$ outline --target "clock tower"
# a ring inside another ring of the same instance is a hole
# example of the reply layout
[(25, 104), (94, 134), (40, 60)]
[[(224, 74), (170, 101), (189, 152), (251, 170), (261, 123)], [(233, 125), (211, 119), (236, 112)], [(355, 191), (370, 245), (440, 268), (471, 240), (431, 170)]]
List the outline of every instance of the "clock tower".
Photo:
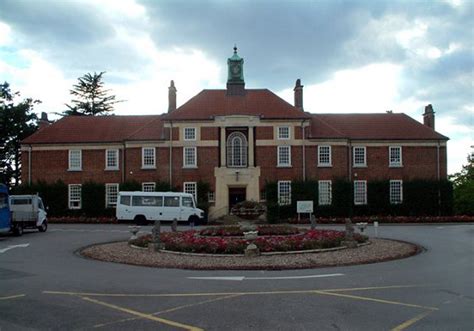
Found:
[(228, 59), (227, 63), (228, 67), (227, 93), (229, 95), (245, 95), (245, 85), (243, 73), (243, 66), (244, 60), (238, 56), (237, 52), (237, 48), (238, 47), (234, 46), (234, 53), (232, 57)]

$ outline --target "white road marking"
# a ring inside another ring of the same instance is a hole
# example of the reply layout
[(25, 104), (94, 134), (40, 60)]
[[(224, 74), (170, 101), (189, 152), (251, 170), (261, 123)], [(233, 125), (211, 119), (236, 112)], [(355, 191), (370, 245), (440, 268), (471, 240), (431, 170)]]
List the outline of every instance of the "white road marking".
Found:
[(302, 276), (289, 276), (283, 277), (285, 276), (275, 277), (256, 277), (234, 276), (211, 277), (187, 277), (188, 279), (201, 280), (223, 280), (232, 281), (255, 280), (280, 280), (299, 279), (320, 278), (331, 277), (344, 276), (344, 274), (338, 273), (333, 274), (310, 275)]
[(9, 250), (16, 248), (24, 248), (29, 246), (31, 244), (27, 243), (26, 244), (12, 245), (9, 246), (3, 249), (0, 249), (0, 254), (3, 253), (4, 253)]

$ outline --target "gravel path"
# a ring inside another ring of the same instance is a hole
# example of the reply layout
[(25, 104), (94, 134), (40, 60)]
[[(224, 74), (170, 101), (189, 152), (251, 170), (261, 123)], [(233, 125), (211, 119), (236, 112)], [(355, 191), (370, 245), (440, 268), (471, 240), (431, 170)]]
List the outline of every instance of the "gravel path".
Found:
[(371, 239), (371, 244), (353, 249), (346, 249), (337, 251), (316, 253), (304, 253), (248, 258), (241, 256), (192, 256), (172, 254), (163, 252), (156, 253), (149, 250), (132, 248), (125, 242), (108, 243), (91, 246), (84, 249), (80, 252), (84, 257), (105, 261), (161, 268), (195, 269), (208, 270), (274, 270), (311, 268), (360, 264), (373, 263), (403, 258), (417, 254), (421, 249), (417, 246), (409, 243), (383, 239)]

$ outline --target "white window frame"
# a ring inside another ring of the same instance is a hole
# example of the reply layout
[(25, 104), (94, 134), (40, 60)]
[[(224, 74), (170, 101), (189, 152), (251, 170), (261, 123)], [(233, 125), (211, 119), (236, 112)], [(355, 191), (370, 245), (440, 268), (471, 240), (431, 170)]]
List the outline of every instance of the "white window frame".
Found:
[[(390, 180), (390, 203), (393, 204), (399, 204), (403, 203), (403, 181), (401, 180)], [(399, 200), (397, 199), (396, 201), (395, 198), (396, 198), (394, 189), (396, 184), (400, 185), (397, 188), (399, 187)]]
[[(402, 159), (402, 147), (400, 146), (389, 146), (389, 167), (401, 167), (403, 166)], [(399, 150), (399, 161), (397, 162), (393, 162), (392, 159), (392, 150)]]
[[(332, 149), (330, 145), (318, 145), (318, 167), (331, 167), (332, 165)], [(328, 162), (321, 162), (321, 158), (322, 154), (321, 150), (324, 148), (328, 148), (329, 154), (329, 158)]]
[(193, 194), (194, 199), (195, 201), (196, 206), (197, 204), (197, 182), (183, 182), (183, 192)]
[[(367, 181), (365, 180), (355, 180), (354, 183), (354, 205), (367, 205)], [(358, 188), (363, 189), (359, 192), (358, 193)], [(362, 197), (362, 199), (358, 198)]]
[[(280, 167), (291, 167), (291, 146), (289, 145), (286, 145), (282, 146), (278, 146), (277, 149), (277, 166)], [(288, 163), (282, 163), (281, 156), (280, 154), (282, 150), (287, 149), (288, 149)]]
[[(318, 183), (318, 204), (321, 205), (331, 205), (332, 203), (332, 181), (330, 180), (319, 180)], [(327, 192), (322, 189), (326, 189), (327, 187)]]
[[(82, 150), (78, 149), (72, 149), (68, 151), (68, 171), (82, 171)], [(79, 153), (76, 156), (77, 160), (73, 159), (75, 153)], [(80, 164), (74, 164), (76, 160)]]
[[(119, 150), (117, 149), (106, 149), (105, 154), (105, 170), (119, 170)], [(113, 160), (115, 161), (115, 165), (109, 165), (109, 160)], [(114, 158), (109, 158), (109, 153), (113, 153), (116, 154), (112, 157)]]
[[(142, 147), (142, 169), (155, 169), (156, 167), (156, 148), (154, 147)], [(153, 163), (151, 164), (145, 164), (145, 150), (151, 150), (153, 151), (152, 156)]]
[[(69, 209), (81, 209), (82, 207), (82, 185), (80, 184), (69, 184), (68, 187), (68, 205)], [(73, 189), (77, 189), (78, 187), (78, 192), (75, 192), (73, 196)], [(77, 197), (77, 193), (80, 195)], [(77, 201), (77, 205), (75, 204)]]
[[(290, 205), (291, 203), (291, 181), (287, 180), (283, 181), (278, 181), (278, 204), (281, 205)], [(287, 185), (288, 189), (288, 192), (282, 192), (282, 188)], [(284, 194), (286, 195), (288, 196), (284, 196)]]
[[(226, 153), (227, 167), (238, 168), (247, 167), (248, 153), (248, 146), (247, 137), (241, 132), (237, 131), (233, 132), (228, 136), (226, 144)], [(240, 147), (235, 145), (236, 140), (239, 139), (241, 144)]]
[(213, 191), (209, 191), (208, 194), (208, 202), (215, 202), (215, 192)]
[[(353, 167), (366, 167), (367, 165), (367, 151), (366, 146), (353, 146)], [(363, 163), (356, 163), (356, 150), (363, 150), (364, 152), (364, 159)]]
[[(291, 127), (289, 126), (278, 126), (277, 129), (277, 139), (280, 140), (290, 140), (291, 138)], [(287, 134), (281, 134), (283, 133), (282, 130), (285, 130), (286, 128)]]
[(105, 184), (105, 207), (108, 208), (112, 208), (117, 205), (117, 200), (119, 189), (119, 184), (117, 183), (109, 183)]
[(185, 127), (183, 130), (183, 140), (188, 141), (196, 141), (197, 139), (197, 131), (196, 127)]
[(142, 191), (145, 192), (155, 192), (156, 187), (156, 183), (154, 182), (143, 182), (142, 185)]
[[(197, 148), (195, 147), (183, 147), (183, 168), (197, 168)], [(186, 153), (188, 151), (192, 151), (194, 152), (190, 155), (194, 157), (193, 158), (191, 163), (188, 163), (188, 158), (187, 160)]]

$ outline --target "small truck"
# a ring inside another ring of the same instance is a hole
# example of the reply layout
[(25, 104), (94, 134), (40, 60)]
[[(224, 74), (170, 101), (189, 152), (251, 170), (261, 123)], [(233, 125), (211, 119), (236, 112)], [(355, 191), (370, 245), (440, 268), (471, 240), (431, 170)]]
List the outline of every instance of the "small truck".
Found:
[(47, 229), (47, 214), (42, 200), (38, 194), (32, 195), (9, 195), (6, 185), (0, 184), (0, 232), (11, 232), (17, 236), (21, 236), (24, 229), (37, 229), (41, 232), (45, 232)]

